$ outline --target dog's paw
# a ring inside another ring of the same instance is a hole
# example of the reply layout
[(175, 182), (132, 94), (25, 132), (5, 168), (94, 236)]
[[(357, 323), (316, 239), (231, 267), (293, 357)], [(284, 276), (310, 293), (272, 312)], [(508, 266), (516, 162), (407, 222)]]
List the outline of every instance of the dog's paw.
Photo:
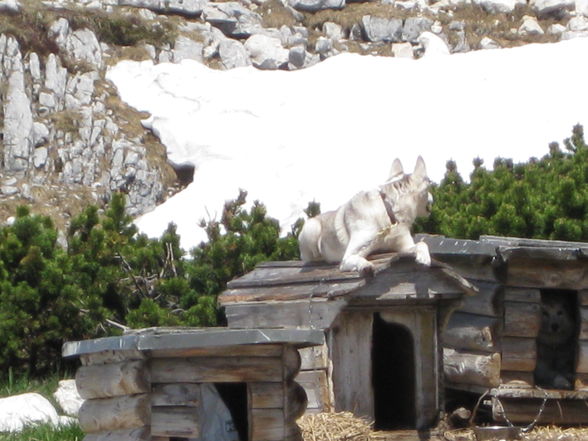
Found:
[(417, 263), (429, 266), (431, 265), (431, 259), (428, 247), (426, 243), (422, 242), (418, 242), (415, 246), (415, 260)]
[(373, 264), (369, 262), (366, 262), (366, 264), (362, 266), (358, 269), (358, 271), (361, 277), (367, 278), (369, 279), (374, 277), (375, 272), (375, 268)]

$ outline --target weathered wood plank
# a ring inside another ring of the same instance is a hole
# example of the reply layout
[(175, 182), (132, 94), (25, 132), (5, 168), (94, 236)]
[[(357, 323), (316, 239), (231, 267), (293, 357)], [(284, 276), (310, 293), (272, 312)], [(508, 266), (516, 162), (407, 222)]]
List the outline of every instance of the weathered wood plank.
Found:
[(229, 327), (234, 328), (251, 328), (258, 327), (263, 328), (281, 326), (302, 326), (321, 329), (326, 329), (330, 327), (333, 321), (347, 302), (343, 299), (335, 300), (329, 300), (313, 298), (308, 294), (305, 300), (296, 301), (272, 302), (245, 304), (234, 305), (230, 304), (225, 304), (225, 311)]
[(478, 294), (471, 296), (464, 296), (463, 302), (457, 311), (480, 315), (492, 316), (496, 316), (497, 312), (496, 308), (498, 300), (497, 296), (498, 296), (500, 289), (500, 285), (496, 283), (472, 280), (470, 281), (478, 290)]
[(588, 307), (584, 306), (583, 306), (579, 308), (580, 315), (579, 332), (579, 339), (582, 340), (588, 340)]
[(333, 410), (333, 403), (331, 403), (329, 396), (329, 390), (326, 370), (319, 370), (315, 371), (301, 371), (294, 380), (303, 387), (306, 393), (308, 402), (307, 407), (307, 411), (314, 413), (321, 412), (327, 412)]
[(257, 357), (213, 357), (209, 358), (204, 357), (200, 358), (178, 359), (152, 359), (151, 364), (152, 383), (170, 383), (233, 382), (279, 382), (283, 380), (283, 369), (288, 369), (283, 364), (282, 358)]
[(497, 283), (498, 279), (496, 273), (496, 269), (491, 265), (492, 257), (488, 256), (480, 256), (476, 258), (466, 255), (462, 256), (456, 255), (437, 255), (434, 257), (451, 266), (457, 273), (469, 280), (481, 281), (493, 283)]
[(326, 369), (328, 366), (328, 349), (325, 343), (324, 345), (317, 346), (300, 349), (299, 351), (301, 358), (301, 370), (307, 370)]
[(534, 338), (538, 335), (541, 325), (541, 307), (539, 303), (509, 302), (504, 302), (504, 328), (503, 335), (510, 337), (527, 337)]
[(158, 441), (151, 437), (150, 436), (150, 427), (142, 427), (133, 429), (125, 430), (105, 431), (105, 432), (89, 434), (84, 437), (82, 441)]
[(500, 383), (500, 374), (501, 358), (499, 353), (487, 355), (479, 355), (467, 353), (461, 353), (451, 349), (443, 349), (443, 362), (445, 378), (448, 383), (461, 384), (489, 387), (497, 387)]
[(588, 374), (588, 340), (582, 340), (578, 342), (577, 366), (576, 372), (583, 374)]
[(588, 290), (584, 289), (586, 290), (579, 290), (578, 293), (578, 300), (580, 305), (583, 306), (588, 306)]
[(286, 432), (286, 427), (283, 409), (251, 409), (251, 419), (250, 423), (251, 441), (280, 441), (283, 439)]
[(523, 388), (530, 388), (534, 386), (534, 376), (532, 372), (508, 371), (503, 370), (500, 374), (501, 376), (501, 385)]
[[(504, 413), (512, 423), (519, 424), (527, 424), (533, 421), (537, 416), (543, 399), (492, 398), (492, 405), (493, 417), (496, 421), (505, 422)], [(588, 424), (588, 412), (586, 412), (586, 405), (584, 400), (548, 400), (544, 410), (538, 422), (540, 425), (555, 424)]]
[(292, 301), (312, 298), (330, 298), (345, 295), (365, 285), (366, 283), (365, 279), (358, 279), (357, 277), (349, 280), (336, 280), (322, 281), (318, 279), (313, 283), (309, 282), (291, 285), (281, 284), (275, 286), (271, 285), (256, 287), (245, 287), (229, 289), (223, 292), (219, 299), (220, 304), (224, 306), (236, 303), (246, 302), (273, 301)]
[(580, 373), (576, 375), (575, 381), (575, 385), (574, 390), (579, 391), (583, 391), (588, 392), (588, 374), (584, 374)]
[(129, 360), (145, 360), (147, 357), (144, 352), (137, 350), (108, 350), (89, 354), (80, 355), (80, 359), (82, 366), (97, 365), (108, 364), (121, 362)]
[(502, 370), (511, 371), (517, 371), (532, 372), (535, 370), (536, 362), (536, 343), (535, 339), (527, 338), (505, 337), (502, 340)]
[(151, 432), (153, 436), (195, 438), (199, 436), (200, 428), (200, 423), (198, 419), (198, 413), (196, 408), (179, 406), (175, 407), (164, 406), (166, 407), (153, 407), (151, 419)]
[(181, 358), (204, 357), (280, 357), (282, 353), (282, 346), (277, 344), (258, 344), (254, 345), (242, 345), (211, 347), (191, 348), (173, 349), (160, 349), (151, 351), (151, 358)]
[(545, 288), (568, 289), (575, 290), (588, 288), (588, 273), (586, 265), (583, 261), (544, 261), (533, 259), (518, 258), (509, 261), (506, 282), (507, 286), (538, 288)]
[(308, 401), (305, 389), (297, 382), (292, 381), (285, 384), (287, 398), (285, 402), (284, 408), (285, 422), (295, 424), (296, 420), (304, 414), (307, 407)]
[(289, 381), (293, 379), (296, 375), (300, 369), (301, 363), (301, 356), (297, 348), (293, 346), (289, 345), (284, 345), (283, 348), (282, 360), (283, 364), (283, 378), (285, 381)]
[(498, 323), (498, 319), (485, 316), (475, 315), (467, 313), (457, 312), (451, 316), (448, 324), (445, 329), (442, 337), (444, 346), (456, 349), (489, 352), (496, 352), (496, 335)]
[(330, 338), (332, 339), (331, 348), (333, 368), (332, 374), (335, 400), (335, 411), (352, 411), (359, 415), (374, 416), (374, 408), (373, 389), (371, 383), (371, 356), (373, 313), (354, 312), (350, 313), (346, 312), (340, 314), (333, 326)]
[(176, 383), (174, 384), (156, 384), (152, 385), (151, 402), (151, 406), (186, 406), (195, 407), (199, 405), (201, 398), (200, 385), (193, 383)]
[(541, 299), (540, 290), (536, 289), (524, 288), (518, 288), (508, 287), (504, 289), (504, 301), (517, 302), (523, 302), (540, 303)]
[(416, 269), (415, 271), (407, 273), (397, 273), (392, 270), (383, 271), (367, 285), (360, 290), (354, 293), (355, 300), (359, 301), (363, 298), (368, 298), (377, 297), (378, 301), (397, 298), (412, 297), (422, 298), (427, 297), (432, 297), (439, 294), (448, 294), (455, 293), (461, 296), (463, 292), (454, 280), (449, 279), (443, 272), (441, 268), (437, 268), (426, 271)]
[(261, 383), (248, 383), (249, 402), (251, 407), (260, 409), (267, 408), (284, 408), (284, 384), (275, 382), (271, 383), (259, 382)]
[(79, 411), (79, 420), (80, 426), (85, 433), (96, 433), (124, 429), (138, 428), (149, 425), (150, 421), (150, 401), (148, 393), (139, 395), (125, 396), (120, 397), (86, 400), (82, 405)]
[(146, 362), (137, 360), (109, 364), (99, 365), (81, 366), (77, 371), (75, 376), (76, 386), (81, 397), (85, 399), (102, 398), (130, 395), (150, 392), (150, 387), (149, 372)]

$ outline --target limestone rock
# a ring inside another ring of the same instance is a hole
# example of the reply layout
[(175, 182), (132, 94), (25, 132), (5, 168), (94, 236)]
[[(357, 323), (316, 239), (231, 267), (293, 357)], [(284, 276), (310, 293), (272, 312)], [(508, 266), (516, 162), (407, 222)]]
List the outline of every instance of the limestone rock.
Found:
[(5, 94), (4, 109), (4, 166), (7, 171), (18, 172), (24, 172), (28, 166), (28, 161), (33, 145), (33, 119), (30, 100), (25, 91), (25, 85), (24, 72), (20, 52), (18, 52), (11, 62), (12, 66), (12, 70), (9, 74), (7, 88)]
[(315, 12), (320, 10), (329, 9), (340, 9), (345, 7), (345, 0), (288, 0), (288, 3), (292, 8), (303, 11)]
[(366, 40), (373, 42), (378, 42), (382, 41), (387, 42), (397, 42), (401, 41), (403, 26), (402, 20), (397, 18), (384, 18), (367, 15), (362, 17), (361, 22), (362, 29)]
[(118, 0), (118, 4), (122, 6), (130, 6), (140, 8), (145, 8), (160, 13), (164, 13), (168, 12), (172, 13), (176, 13), (188, 16), (200, 15), (207, 2), (206, 0)]
[(423, 57), (431, 58), (430, 57), (449, 55), (450, 53), (449, 47), (448, 47), (446, 42), (439, 36), (428, 31), (424, 31), (418, 38), (418, 42), (424, 47), (424, 53)]
[(261, 16), (255, 12), (251, 11), (241, 4), (237, 2), (227, 2), (223, 3), (210, 3), (205, 6), (203, 10), (202, 17), (208, 22), (222, 30), (226, 35), (236, 38), (245, 38), (254, 34), (263, 28), (262, 23)]
[(523, 16), (523, 22), (519, 28), (518, 31), (520, 35), (543, 35), (544, 32), (540, 25), (535, 17), (529, 16)]
[(474, 3), (478, 5), (487, 12), (491, 14), (505, 13), (508, 14), (512, 13), (517, 5), (525, 5), (527, 1), (523, 0), (474, 0)]
[(497, 43), (497, 42), (492, 39), (488, 37), (483, 37), (479, 44), (481, 50), (482, 49), (498, 49), (502, 47)]
[(18, 395), (0, 399), (0, 432), (18, 432), (29, 426), (48, 423), (55, 425), (59, 425), (59, 418), (55, 409), (51, 403), (41, 395), (34, 393), (29, 393)]
[(431, 19), (424, 17), (410, 17), (405, 20), (402, 30), (402, 35), (401, 39), (404, 41), (416, 43), (418, 38), (422, 32), (426, 31), (430, 31), (433, 24), (433, 22)]
[(530, 5), (536, 13), (538, 17), (542, 18), (551, 17), (556, 17), (556, 18), (565, 16), (569, 10), (572, 10), (575, 6), (575, 0), (530, 0)]
[(413, 49), (411, 44), (407, 42), (402, 43), (396, 43), (392, 44), (392, 53), (394, 57), (406, 58), (410, 58), (410, 59), (414, 58), (414, 54)]
[(280, 39), (258, 34), (248, 38), (245, 43), (245, 47), (248, 52), (254, 66), (261, 69), (276, 69), (284, 67), (288, 63), (289, 57), (289, 51), (282, 46)]
[(551, 35), (561, 36), (566, 30), (566, 27), (558, 23), (549, 26), (547, 33)]
[(575, 0), (575, 8), (576, 14), (587, 16), (588, 16), (588, 0)]
[(5, 12), (16, 13), (20, 12), (21, 6), (20, 2), (17, 0), (1, 0), (0, 3), (0, 12)]
[(243, 44), (236, 40), (230, 39), (226, 39), (221, 41), (218, 47), (218, 52), (222, 65), (227, 69), (231, 69), (233, 68), (247, 66), (251, 64), (248, 51)]
[(323, 24), (322, 31), (326, 37), (332, 40), (337, 41), (344, 39), (343, 31), (342, 27), (338, 24), (331, 22), (326, 22)]
[(290, 70), (299, 69), (304, 67), (307, 53), (304, 46), (301, 45), (290, 48), (289, 53), (289, 61), (288, 65)]
[(203, 63), (203, 50), (204, 46), (203, 43), (195, 41), (191, 39), (184, 36), (179, 36), (175, 42), (174, 48), (172, 52), (172, 58), (174, 63), (178, 63), (185, 59), (190, 59), (198, 61)]
[(53, 396), (64, 413), (69, 416), (77, 417), (79, 409), (84, 401), (80, 396), (76, 387), (75, 380), (71, 379), (67, 380), (63, 380), (59, 381), (58, 388), (53, 394)]

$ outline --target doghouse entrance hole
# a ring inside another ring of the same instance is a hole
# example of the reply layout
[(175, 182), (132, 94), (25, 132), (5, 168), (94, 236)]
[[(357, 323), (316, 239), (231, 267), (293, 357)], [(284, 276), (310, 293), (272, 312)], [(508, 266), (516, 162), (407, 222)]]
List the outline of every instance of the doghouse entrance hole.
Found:
[(537, 340), (537, 361), (534, 376), (536, 385), (546, 388), (555, 389), (573, 389), (577, 354), (577, 343), (579, 332), (579, 323), (578, 292), (573, 290), (541, 289), (541, 324)]
[(246, 383), (214, 383), (220, 395), (230, 412), (233, 419), (233, 423), (241, 441), (248, 441), (248, 417), (247, 394), (247, 387)]
[(375, 314), (373, 324), (372, 359), (372, 382), (374, 394), (374, 402), (375, 430), (413, 429), (416, 427), (415, 394), (415, 365), (414, 342), (411, 332), (404, 326), (384, 321), (379, 314)]

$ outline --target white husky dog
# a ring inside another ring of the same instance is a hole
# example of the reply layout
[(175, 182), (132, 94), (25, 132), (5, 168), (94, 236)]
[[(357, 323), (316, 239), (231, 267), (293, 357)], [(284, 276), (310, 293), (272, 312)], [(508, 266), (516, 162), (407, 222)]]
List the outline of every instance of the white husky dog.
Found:
[(340, 271), (358, 271), (362, 274), (372, 274), (374, 267), (366, 258), (369, 254), (377, 252), (412, 252), (416, 254), (416, 261), (429, 266), (431, 261), (427, 245), (423, 241), (415, 244), (410, 231), (411, 227), (417, 217), (429, 215), (432, 202), (432, 196), (429, 191), (430, 181), (427, 176), (424, 160), (419, 155), (413, 172), (410, 176), (404, 173), (401, 162), (397, 159), (393, 162), (388, 180), (378, 188), (358, 193), (349, 201), (334, 211), (326, 212), (307, 220), (299, 236), (299, 245), (302, 260), (306, 262), (323, 261), (340, 264)]

